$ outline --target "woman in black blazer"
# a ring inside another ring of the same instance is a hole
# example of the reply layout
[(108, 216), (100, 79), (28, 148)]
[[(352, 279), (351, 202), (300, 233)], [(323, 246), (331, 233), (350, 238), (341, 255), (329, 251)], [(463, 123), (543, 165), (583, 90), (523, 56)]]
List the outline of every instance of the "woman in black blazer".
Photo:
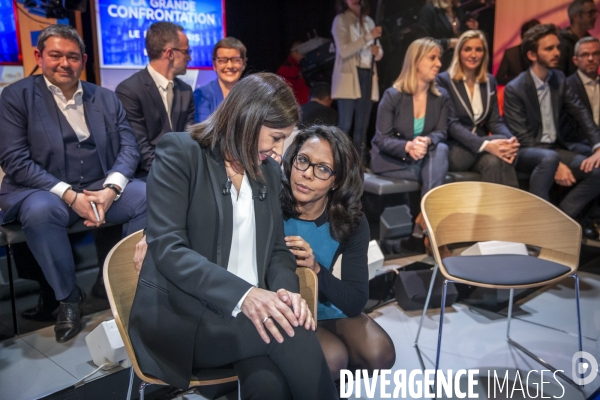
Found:
[[(377, 174), (394, 178), (418, 181), (422, 184), (421, 194), (423, 195), (431, 189), (443, 184), (448, 170), (448, 148), (445, 144), (448, 112), (448, 96), (445, 90), (436, 87), (435, 80), (440, 68), (441, 47), (433, 38), (422, 38), (416, 40), (408, 47), (400, 75), (392, 87), (386, 90), (379, 105), (376, 124), (376, 134), (372, 140), (371, 169)], [(416, 220), (414, 236), (421, 237), (421, 229), (425, 225), (420, 213)]]
[(169, 133), (159, 141), (147, 185), (148, 224), (147, 229), (148, 252), (144, 261), (130, 317), (130, 337), (142, 371), (179, 388), (186, 388), (195, 370), (232, 364), (238, 374), (243, 398), (336, 398), (336, 390), (315, 331), (315, 322), (304, 300), (300, 297), (295, 260), (285, 244), (279, 194), (280, 186), (280, 168), (271, 156), (281, 156), (283, 143), (299, 120), (299, 107), (289, 86), (273, 73), (253, 74), (238, 82), (220, 106), (207, 120), (192, 127), (191, 133)]
[(460, 1), (456, 0), (433, 0), (422, 7), (417, 16), (417, 20), (414, 26), (421, 35), (434, 38), (439, 42), (442, 47), (442, 53), (441, 58), (442, 64), (441, 71), (445, 70), (449, 66), (458, 37), (461, 31), (461, 21), (464, 20), (465, 14), (463, 10), (458, 7)]
[(470, 30), (460, 36), (450, 69), (438, 75), (438, 85), (445, 88), (450, 96), (448, 128), (450, 152), (449, 159), (449, 171), (474, 171), (480, 173), (483, 181), (519, 187), (514, 167), (514, 162), (519, 144), (502, 120), (499, 112), (495, 78), (486, 71), (489, 55), (484, 34), (480, 31)]
[(422, 183), (422, 196), (431, 189), (443, 184), (448, 169), (448, 148), (445, 143), (448, 111), (448, 96), (444, 89), (438, 89), (434, 82), (440, 67), (441, 48), (437, 42), (429, 37), (415, 40), (408, 48), (400, 75), (392, 87), (386, 90), (378, 108), (375, 136), (372, 140), (372, 155), (371, 168), (376, 174), (401, 179), (413, 180)]

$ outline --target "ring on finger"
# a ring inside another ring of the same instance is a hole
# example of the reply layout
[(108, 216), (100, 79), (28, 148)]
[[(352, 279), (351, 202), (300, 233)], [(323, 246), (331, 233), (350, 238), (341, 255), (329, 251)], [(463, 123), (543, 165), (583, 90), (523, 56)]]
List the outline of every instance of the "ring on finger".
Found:
[(268, 316), (266, 317), (262, 320), (262, 323), (264, 324), (272, 317)]

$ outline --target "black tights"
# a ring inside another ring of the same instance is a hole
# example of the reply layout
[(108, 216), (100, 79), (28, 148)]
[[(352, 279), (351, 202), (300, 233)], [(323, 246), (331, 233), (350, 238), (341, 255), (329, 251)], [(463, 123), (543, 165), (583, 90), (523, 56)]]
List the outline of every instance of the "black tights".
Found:
[(318, 321), (317, 336), (334, 380), (338, 380), (340, 376), (340, 370), (347, 368), (351, 370), (360, 369), (367, 369), (370, 373), (375, 369), (389, 369), (394, 365), (396, 356), (393, 342), (387, 333), (371, 318), (362, 312), (358, 317)]

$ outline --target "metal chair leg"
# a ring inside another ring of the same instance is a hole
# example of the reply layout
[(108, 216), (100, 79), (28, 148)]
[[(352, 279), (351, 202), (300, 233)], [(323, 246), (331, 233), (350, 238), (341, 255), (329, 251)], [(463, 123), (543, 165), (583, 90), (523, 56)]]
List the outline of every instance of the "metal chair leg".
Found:
[(439, 326), (438, 337), (438, 341), (436, 355), (436, 361), (435, 365), (433, 393), (436, 394), (437, 392), (437, 375), (439, 367), (439, 363), (441, 351), (441, 343), (442, 339), (443, 323), (445, 311), (445, 307), (447, 290), (447, 284), (452, 281), (444, 280), (443, 287), (441, 303), (440, 317)]
[(19, 335), (18, 328), (17, 316), (16, 307), (16, 296), (14, 286), (14, 280), (12, 268), (11, 255), (11, 250), (9, 245), (5, 245), (5, 250), (7, 261), (8, 276), (9, 282), (9, 287), (11, 307), (13, 328), (14, 335)]
[(514, 289), (510, 288), (509, 301), (508, 311), (507, 326), (507, 330), (506, 334), (507, 340), (510, 340), (510, 326), (512, 315), (513, 303), (514, 293)]
[(151, 384), (144, 382), (142, 382), (139, 389), (140, 397), (139, 395), (139, 400), (144, 400), (144, 395), (145, 387), (151, 385)]
[(130, 377), (127, 395), (127, 400), (131, 400), (132, 389), (134, 377), (134, 370), (133, 365), (130, 369)]
[[(536, 361), (547, 369), (553, 372), (571, 385), (579, 390), (583, 387), (577, 384), (569, 377), (559, 370), (558, 370), (547, 362), (524, 347), (513, 340), (509, 337), (510, 321), (512, 312), (513, 294), (512, 288), (509, 301), (509, 307), (507, 335), (507, 340), (509, 344), (515, 347)], [(579, 287), (579, 280), (576, 274), (569, 275), (574, 278), (575, 282), (576, 301), (577, 311), (578, 334), (579, 350), (581, 353), (582, 349), (582, 340), (580, 316)]]
[[(435, 264), (433, 271), (431, 280), (426, 300), (421, 317), (417, 333), (415, 340), (414, 345), (416, 348), (418, 346), (418, 342), (421, 330), (426, 313), (429, 303), (433, 288), (437, 272), (438, 272), (438, 266), (439, 265)], [(445, 300), (445, 295), (444, 297), (444, 302)]]

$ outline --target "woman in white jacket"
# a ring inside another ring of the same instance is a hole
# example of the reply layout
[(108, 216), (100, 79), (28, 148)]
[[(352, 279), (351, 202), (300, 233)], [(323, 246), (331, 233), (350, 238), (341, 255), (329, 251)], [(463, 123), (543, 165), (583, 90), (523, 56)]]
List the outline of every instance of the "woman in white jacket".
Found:
[(377, 70), (372, 60), (379, 61), (383, 56), (383, 51), (380, 45), (375, 43), (375, 39), (381, 36), (381, 27), (377, 27), (364, 8), (361, 13), (361, 0), (341, 0), (340, 8), (342, 12), (335, 17), (332, 27), (332, 33), (336, 46), (336, 56), (332, 79), (332, 98), (337, 99), (339, 118), (338, 126), (342, 131), (349, 133), (354, 121), (353, 142), (364, 164), (366, 140), (366, 134), (373, 101), (378, 101), (379, 97)]

